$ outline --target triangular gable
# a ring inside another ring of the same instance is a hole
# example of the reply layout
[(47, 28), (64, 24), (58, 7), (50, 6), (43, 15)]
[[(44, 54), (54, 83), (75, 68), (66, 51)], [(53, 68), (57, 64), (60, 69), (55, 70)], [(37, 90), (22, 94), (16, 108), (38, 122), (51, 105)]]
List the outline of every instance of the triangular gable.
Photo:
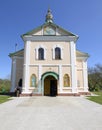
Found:
[(49, 26), (56, 29), (56, 35), (69, 36), (74, 36), (78, 37), (78, 36), (68, 31), (57, 25), (53, 23), (46, 23), (42, 25), (26, 33), (21, 36), (23, 37), (28, 35), (32, 35), (30, 36), (35, 35), (44, 35), (44, 33), (43, 32), (45, 27)]
[(32, 35), (37, 34), (40, 30), (41, 32), (42, 26), (40, 26), (36, 28), (27, 32), (20, 37), (22, 37), (26, 35)]

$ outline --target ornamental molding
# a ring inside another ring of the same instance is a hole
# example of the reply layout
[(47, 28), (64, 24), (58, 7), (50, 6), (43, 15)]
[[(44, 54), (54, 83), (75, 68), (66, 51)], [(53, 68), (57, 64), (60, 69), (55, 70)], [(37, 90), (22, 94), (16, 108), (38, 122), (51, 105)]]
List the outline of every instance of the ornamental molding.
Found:
[(28, 41), (65, 41), (69, 42), (72, 41), (76, 42), (77, 41), (77, 37), (75, 36), (40, 36), (36, 35), (35, 37), (34, 35), (30, 36), (32, 35), (28, 36), (27, 35), (23, 37), (23, 39), (25, 42)]

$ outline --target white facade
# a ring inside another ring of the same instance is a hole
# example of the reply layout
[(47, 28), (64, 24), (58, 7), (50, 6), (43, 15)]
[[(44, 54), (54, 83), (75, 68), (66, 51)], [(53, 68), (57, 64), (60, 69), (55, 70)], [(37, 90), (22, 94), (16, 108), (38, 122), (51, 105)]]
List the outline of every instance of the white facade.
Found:
[(77, 36), (63, 29), (57, 25), (53, 23), (52, 15), (50, 11), (51, 10), (48, 10), (48, 14), (46, 16), (46, 23), (34, 30), (22, 35), (22, 37), (24, 41), (24, 49), (21, 50), (15, 53), (10, 54), (10, 57), (12, 57), (12, 83), (11, 92), (14, 92), (14, 89), (21, 78), (22, 78), (23, 81), (22, 86), (22, 94), (30, 94), (49, 95), (54, 96), (59, 95), (78, 94), (88, 92), (87, 68), (87, 61), (88, 55), (87, 53), (83, 53), (77, 50), (76, 49), (76, 42), (78, 38)]

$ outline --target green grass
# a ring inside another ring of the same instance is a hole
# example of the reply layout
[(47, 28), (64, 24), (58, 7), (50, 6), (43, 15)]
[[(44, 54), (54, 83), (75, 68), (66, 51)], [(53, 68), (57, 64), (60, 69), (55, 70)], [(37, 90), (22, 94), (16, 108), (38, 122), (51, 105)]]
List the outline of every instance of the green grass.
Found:
[(92, 94), (96, 94), (98, 96), (89, 96), (86, 98), (97, 103), (102, 104), (102, 92), (95, 92)]
[(9, 100), (10, 96), (2, 95), (0, 95), (0, 104), (5, 102), (11, 100), (10, 98)]

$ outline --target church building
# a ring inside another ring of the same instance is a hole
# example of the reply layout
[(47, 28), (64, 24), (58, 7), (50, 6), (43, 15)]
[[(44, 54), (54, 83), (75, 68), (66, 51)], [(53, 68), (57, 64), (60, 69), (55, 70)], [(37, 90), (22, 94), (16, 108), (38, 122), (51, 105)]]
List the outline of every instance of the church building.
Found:
[(64, 96), (70, 95), (74, 95), (87, 94), (88, 92), (88, 85), (87, 64), (87, 60), (89, 56), (87, 53), (84, 53), (76, 49), (76, 43), (79, 37), (71, 32), (70, 32), (55, 24), (53, 20), (53, 16), (50, 9), (48, 9), (45, 20), (44, 24), (26, 33), (21, 36), (24, 42), (24, 49), (17, 51), (14, 53), (10, 53), (9, 55), (12, 61), (11, 80), (11, 88), (10, 92), (14, 92), (16, 87), (18, 86), (19, 81), (23, 80), (22, 81), (22, 94), (20, 95), (36, 95), (49, 96), (66, 95)]

